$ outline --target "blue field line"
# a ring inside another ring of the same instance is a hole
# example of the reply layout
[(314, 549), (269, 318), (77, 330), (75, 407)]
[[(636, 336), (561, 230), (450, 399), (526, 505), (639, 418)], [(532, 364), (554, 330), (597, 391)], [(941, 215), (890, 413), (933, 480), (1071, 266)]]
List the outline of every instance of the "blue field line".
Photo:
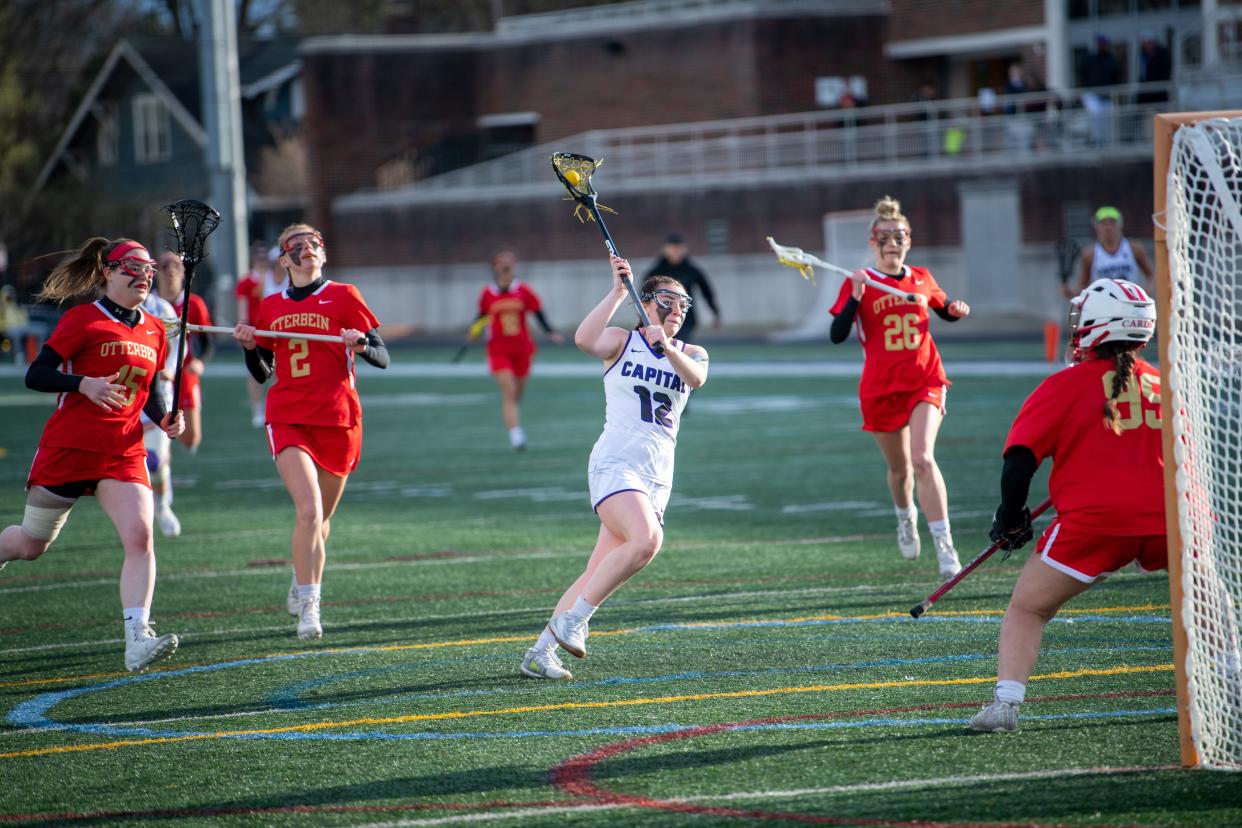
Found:
[[(62, 702), (91, 693), (102, 692), (142, 682), (328, 654), (324, 651), (254, 658), (127, 677), (95, 685), (43, 693), (14, 707), (7, 716), (9, 724), (29, 730), (60, 731), (145, 738), (197, 735), (194, 731), (172, 731), (98, 723), (62, 723), (48, 717), (50, 710)], [(487, 688), (425, 694), (403, 694), (380, 700), (369, 699), (338, 703), (308, 703), (299, 698), (303, 693), (334, 683), (391, 672), (424, 669), (467, 661), (490, 660), (499, 656), (475, 656), (461, 659), (438, 659), (427, 662), (364, 669), (322, 676), (284, 686), (269, 693), (266, 699), (276, 711), (307, 711), (362, 706), (374, 707), (418, 700), (433, 700), (514, 693), (513, 687)], [(669, 682), (813, 673), (955, 663), (993, 659), (995, 655), (991, 652), (928, 657), (883, 659), (834, 664), (719, 671), (691, 671), (647, 677), (616, 677), (577, 683), (577, 687), (607, 687)], [(1044, 656), (1091, 654), (1104, 650), (1114, 652), (1169, 651), (1167, 646), (1101, 647), (1056, 648), (1045, 651)]]

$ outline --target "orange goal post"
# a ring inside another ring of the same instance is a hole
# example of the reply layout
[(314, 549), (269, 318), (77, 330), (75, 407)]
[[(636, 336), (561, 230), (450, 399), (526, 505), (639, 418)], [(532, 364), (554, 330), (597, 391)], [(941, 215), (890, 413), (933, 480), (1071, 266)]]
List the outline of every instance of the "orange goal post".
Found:
[(1242, 655), (1239, 651), (1242, 599), (1242, 111), (1157, 114), (1153, 124), (1155, 238), (1159, 357), (1162, 376), (1162, 409), (1170, 589), (1181, 759), (1184, 766), (1242, 771)]

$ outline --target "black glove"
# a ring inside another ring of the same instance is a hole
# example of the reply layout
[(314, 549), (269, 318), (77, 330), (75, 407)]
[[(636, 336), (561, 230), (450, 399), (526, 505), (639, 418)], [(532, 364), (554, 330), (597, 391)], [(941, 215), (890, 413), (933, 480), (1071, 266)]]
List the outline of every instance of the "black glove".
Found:
[(989, 537), (1000, 549), (1010, 552), (1020, 548), (1033, 539), (1034, 535), (1031, 514), (1029, 508), (1023, 506), (1018, 523), (1009, 525), (1002, 518), (1002, 511), (999, 507), (995, 514)]

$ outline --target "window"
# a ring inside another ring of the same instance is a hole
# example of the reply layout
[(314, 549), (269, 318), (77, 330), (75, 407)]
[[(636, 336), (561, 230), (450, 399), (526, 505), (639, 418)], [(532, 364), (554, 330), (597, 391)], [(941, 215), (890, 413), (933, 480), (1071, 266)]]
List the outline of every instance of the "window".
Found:
[(171, 129), (169, 113), (160, 100), (155, 95), (137, 95), (133, 100), (135, 152), (135, 162), (141, 164), (155, 163), (166, 160), (171, 156)]
[(724, 255), (729, 253), (729, 220), (722, 218), (716, 218), (705, 221), (705, 231), (707, 246), (707, 254)]
[(101, 166), (111, 166), (115, 164), (118, 156), (119, 136), (117, 105), (113, 102), (96, 102), (91, 109), (97, 121), (98, 125), (96, 136), (96, 147), (98, 162)]

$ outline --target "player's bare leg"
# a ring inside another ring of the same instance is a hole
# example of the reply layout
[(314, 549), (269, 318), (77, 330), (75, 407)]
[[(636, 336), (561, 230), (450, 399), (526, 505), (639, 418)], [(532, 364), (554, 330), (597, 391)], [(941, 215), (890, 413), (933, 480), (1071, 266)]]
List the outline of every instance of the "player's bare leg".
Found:
[(940, 576), (946, 579), (956, 575), (961, 567), (952, 539), (947, 502), (947, 489), (934, 455), (936, 439), (943, 420), (943, 413), (936, 405), (925, 402), (916, 405), (911, 414), (909, 426), (911, 458), (920, 506), (923, 511), (934, 541)]
[(185, 429), (178, 439), (192, 453), (197, 451), (202, 439), (202, 417), (201, 408), (196, 408), (183, 409), (185, 417)]
[(257, 428), (262, 428), (265, 421), (264, 396), (264, 391), (263, 387), (251, 377), (247, 376), (246, 381), (247, 391), (250, 403), (252, 425)]
[(509, 436), (512, 447), (516, 450), (522, 450), (525, 446), (525, 436), (520, 424), (520, 410), (519, 405), (525, 385), (525, 378), (518, 378), (510, 370), (499, 370), (493, 374), (500, 391), (502, 400), (502, 414)]
[(1038, 554), (1032, 554), (1028, 559), (1016, 584), (1001, 626), (998, 662), (998, 682), (993, 701), (972, 718), (969, 725), (973, 729), (992, 732), (1013, 732), (1017, 730), (1018, 708), (1025, 698), (1025, 687), (1038, 659), (1044, 627), (1065, 603), (1091, 586), (1057, 570), (1043, 562)]
[(300, 448), (288, 447), (280, 452), (276, 460), (277, 469), (295, 507), (295, 520), (291, 544), (291, 552), (299, 601), (298, 636), (304, 639), (316, 639), (322, 636), (319, 614), (322, 574), (325, 560), (323, 495), (320, 489), (319, 470), (308, 454)]
[(913, 504), (914, 476), (911, 461), (911, 447), (910, 426), (906, 426), (890, 432), (873, 432), (873, 437), (883, 456), (887, 467), (886, 478), (897, 519), (898, 548), (903, 558), (913, 560), (918, 558), (921, 545), (917, 525), (917, 510)]
[(150, 626), (149, 615), (156, 575), (156, 567), (152, 527), (154, 515), (154, 505), (151, 490), (142, 484), (105, 479), (98, 482), (95, 494), (101, 508), (114, 523), (123, 546), (124, 556), (120, 579), (120, 596), (125, 618), (126, 667), (132, 671), (141, 671), (155, 661), (171, 655), (177, 649), (178, 639), (173, 633), (157, 637)]
[(31, 561), (37, 559), (50, 547), (50, 543), (30, 536), (19, 525), (10, 525), (0, 533), (0, 567), (12, 560), (22, 560)]

